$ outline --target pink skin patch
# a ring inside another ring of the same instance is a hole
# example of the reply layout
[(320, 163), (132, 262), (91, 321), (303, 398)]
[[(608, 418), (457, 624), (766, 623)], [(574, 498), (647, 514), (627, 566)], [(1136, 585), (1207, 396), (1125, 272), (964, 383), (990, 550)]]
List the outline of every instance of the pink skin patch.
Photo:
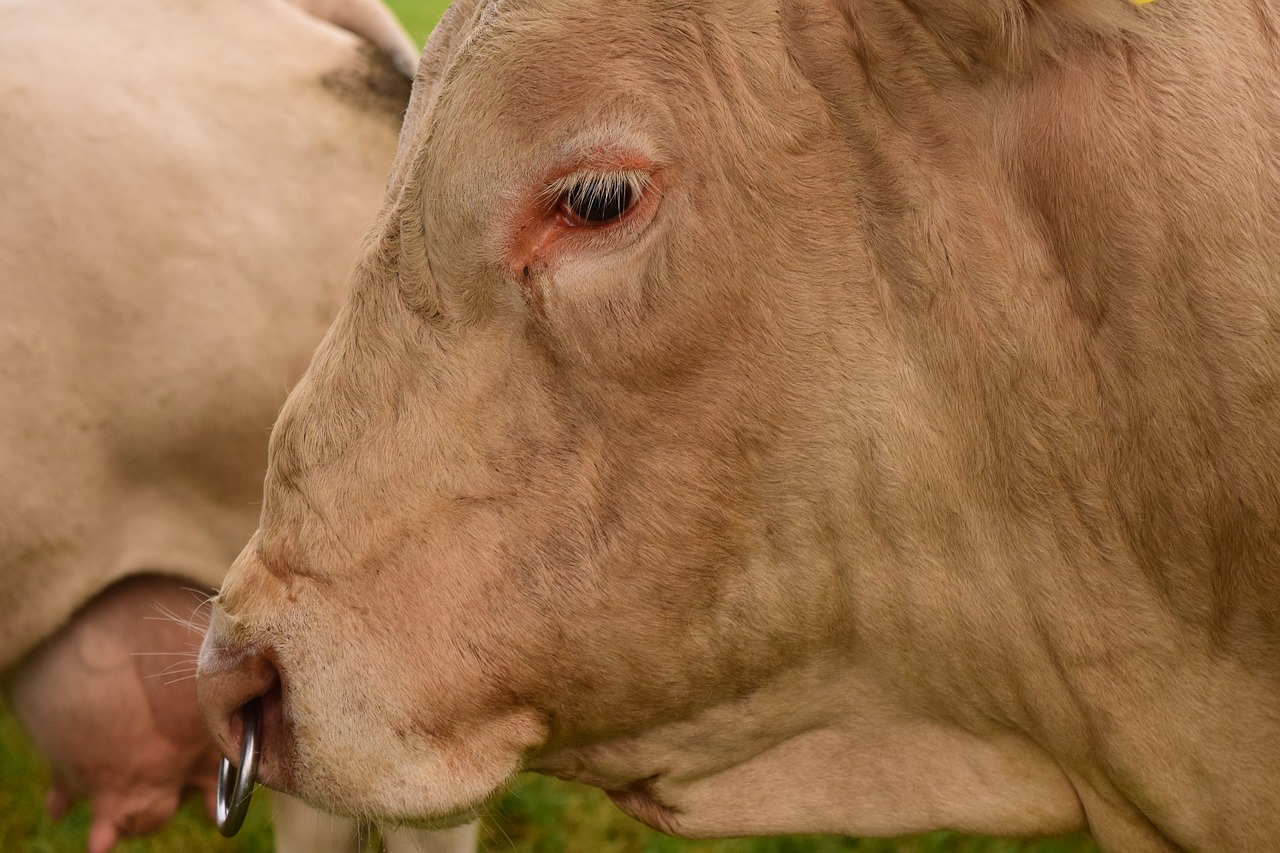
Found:
[(45, 802), (55, 820), (83, 796), (92, 802), (93, 818), (88, 840), (88, 853), (105, 853), (122, 838), (149, 833), (165, 825), (189, 790), (199, 790), (211, 809), (218, 754), (199, 720), (192, 674), (204, 616), (198, 597), (180, 580), (144, 576), (125, 581), (100, 594), (18, 668), (9, 693), (15, 711), (52, 766), (55, 783)]

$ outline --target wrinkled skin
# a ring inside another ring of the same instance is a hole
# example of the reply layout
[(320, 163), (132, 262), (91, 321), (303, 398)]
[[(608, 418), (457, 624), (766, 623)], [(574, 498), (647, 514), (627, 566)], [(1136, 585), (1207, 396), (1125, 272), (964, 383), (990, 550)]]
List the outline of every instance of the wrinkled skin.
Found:
[[(200, 658), (201, 708), (224, 753), (238, 748), (240, 705), (267, 696), (267, 781), (339, 810), (449, 822), (470, 814), (523, 767), (599, 785), (636, 818), (678, 835), (729, 835), (809, 831), (889, 835), (945, 827), (1000, 835), (1088, 828), (1109, 851), (1250, 850), (1280, 847), (1280, 274), (1280, 110), (1275, 2), (1135, 5), (1121, 0), (696, 0), (689, 2), (466, 1), (455, 5), (425, 50), (386, 199), (339, 316), (274, 428), (261, 524), (223, 584)], [(574, 205), (596, 185), (613, 186), (616, 211), (589, 217)]]
[(91, 800), (93, 816), (88, 842), (89, 853), (106, 853), (119, 839), (149, 833), (168, 823), (188, 788), (202, 792), (211, 815), (219, 754), (201, 724), (191, 686), (195, 653), (205, 624), (207, 595), (180, 580), (137, 576), (112, 586), (75, 614), (70, 623), (24, 660), (8, 685), (8, 697), (20, 721), (52, 765), (55, 785), (46, 799), (50, 813), (57, 819), (81, 796)]

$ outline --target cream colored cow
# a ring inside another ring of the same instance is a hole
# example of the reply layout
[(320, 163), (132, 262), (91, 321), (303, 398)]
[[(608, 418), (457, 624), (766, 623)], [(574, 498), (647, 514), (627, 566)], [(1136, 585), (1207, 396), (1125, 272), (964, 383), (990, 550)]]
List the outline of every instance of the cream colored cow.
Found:
[(450, 820), (472, 813), (523, 767), (599, 785), (627, 812), (672, 834), (721, 835), (815, 831), (884, 836), (942, 827), (1003, 835), (1089, 829), (1112, 852), (1280, 850), (1280, 7), (1275, 0), (686, 0), (462, 0), (425, 51), (389, 190), (337, 320), (274, 427), (262, 522), (224, 584), (199, 661), (202, 710), (223, 743), (236, 744), (242, 702), (267, 693), (267, 782), (346, 811)]
[[(361, 233), (378, 208), (409, 84), (396, 68), (413, 70), (413, 46), (381, 3), (352, 0), (313, 8), (354, 33), (275, 0), (209, 0), (205, 2), (6, 0), (0, 3), (0, 607), (0, 664), (14, 708), (55, 765), (54, 813), (87, 794), (95, 807), (88, 847), (99, 853), (124, 836), (150, 831), (168, 820), (185, 786), (211, 789), (216, 750), (196, 718), (192, 674), (199, 634), (164, 617), (208, 618), (187, 588), (214, 588), (256, 522), (269, 425), (333, 315)], [(280, 853), (357, 850), (355, 827), (285, 799), (277, 804)], [(447, 833), (391, 832), (387, 844), (424, 852), (474, 850), (473, 827)], [(361, 38), (366, 35), (386, 51), (391, 63)]]

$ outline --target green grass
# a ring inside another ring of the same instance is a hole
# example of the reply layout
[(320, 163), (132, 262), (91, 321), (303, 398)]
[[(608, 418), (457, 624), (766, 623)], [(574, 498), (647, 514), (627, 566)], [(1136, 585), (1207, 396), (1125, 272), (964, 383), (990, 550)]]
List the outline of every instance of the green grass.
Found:
[[(898, 840), (861, 840), (826, 837), (683, 841), (660, 835), (623, 816), (600, 792), (540, 777), (524, 776), (506, 794), (487, 819), (481, 836), (484, 853), (847, 853), (1092, 853), (1097, 849), (1084, 835), (1037, 841), (1011, 841), (938, 833)], [(60, 822), (50, 821), (42, 806), (50, 774), (7, 709), (0, 703), (0, 850), (4, 853), (82, 853), (89, 824), (89, 808), (82, 803)], [(149, 838), (121, 843), (118, 853), (270, 853), (273, 849), (266, 799), (256, 796), (247, 825), (234, 840), (221, 839), (205, 818), (199, 802), (187, 802), (175, 820), (161, 832)], [(441, 0), (391, 0), (390, 4), (419, 44), (423, 44), (447, 4)]]
[(432, 29), (449, 4), (448, 0), (389, 0), (388, 4), (398, 16), (406, 29), (419, 45), (424, 44)]
[[(50, 821), (44, 809), (43, 798), (49, 784), (49, 770), (37, 755), (16, 720), (4, 704), (0, 702), (0, 851), (7, 853), (84, 853), (91, 814), (86, 803), (81, 803), (59, 822)], [(273, 849), (265, 803), (255, 803), (244, 832), (232, 840), (221, 839), (205, 816), (202, 804), (194, 799), (184, 804), (178, 815), (162, 833), (147, 839), (124, 842), (115, 849), (121, 853), (270, 853)]]

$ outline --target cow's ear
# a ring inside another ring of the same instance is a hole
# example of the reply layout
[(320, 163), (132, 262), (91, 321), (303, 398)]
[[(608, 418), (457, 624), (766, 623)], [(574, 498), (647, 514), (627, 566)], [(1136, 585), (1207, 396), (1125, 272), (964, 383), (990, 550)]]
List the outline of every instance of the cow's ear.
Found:
[(1070, 41), (1117, 34), (1135, 22), (1142, 0), (792, 0), (787, 4), (790, 34), (811, 46), (833, 48), (839, 43), (854, 58), (868, 77), (918, 72), (930, 76), (975, 78), (991, 73), (1022, 73), (1062, 53)]

